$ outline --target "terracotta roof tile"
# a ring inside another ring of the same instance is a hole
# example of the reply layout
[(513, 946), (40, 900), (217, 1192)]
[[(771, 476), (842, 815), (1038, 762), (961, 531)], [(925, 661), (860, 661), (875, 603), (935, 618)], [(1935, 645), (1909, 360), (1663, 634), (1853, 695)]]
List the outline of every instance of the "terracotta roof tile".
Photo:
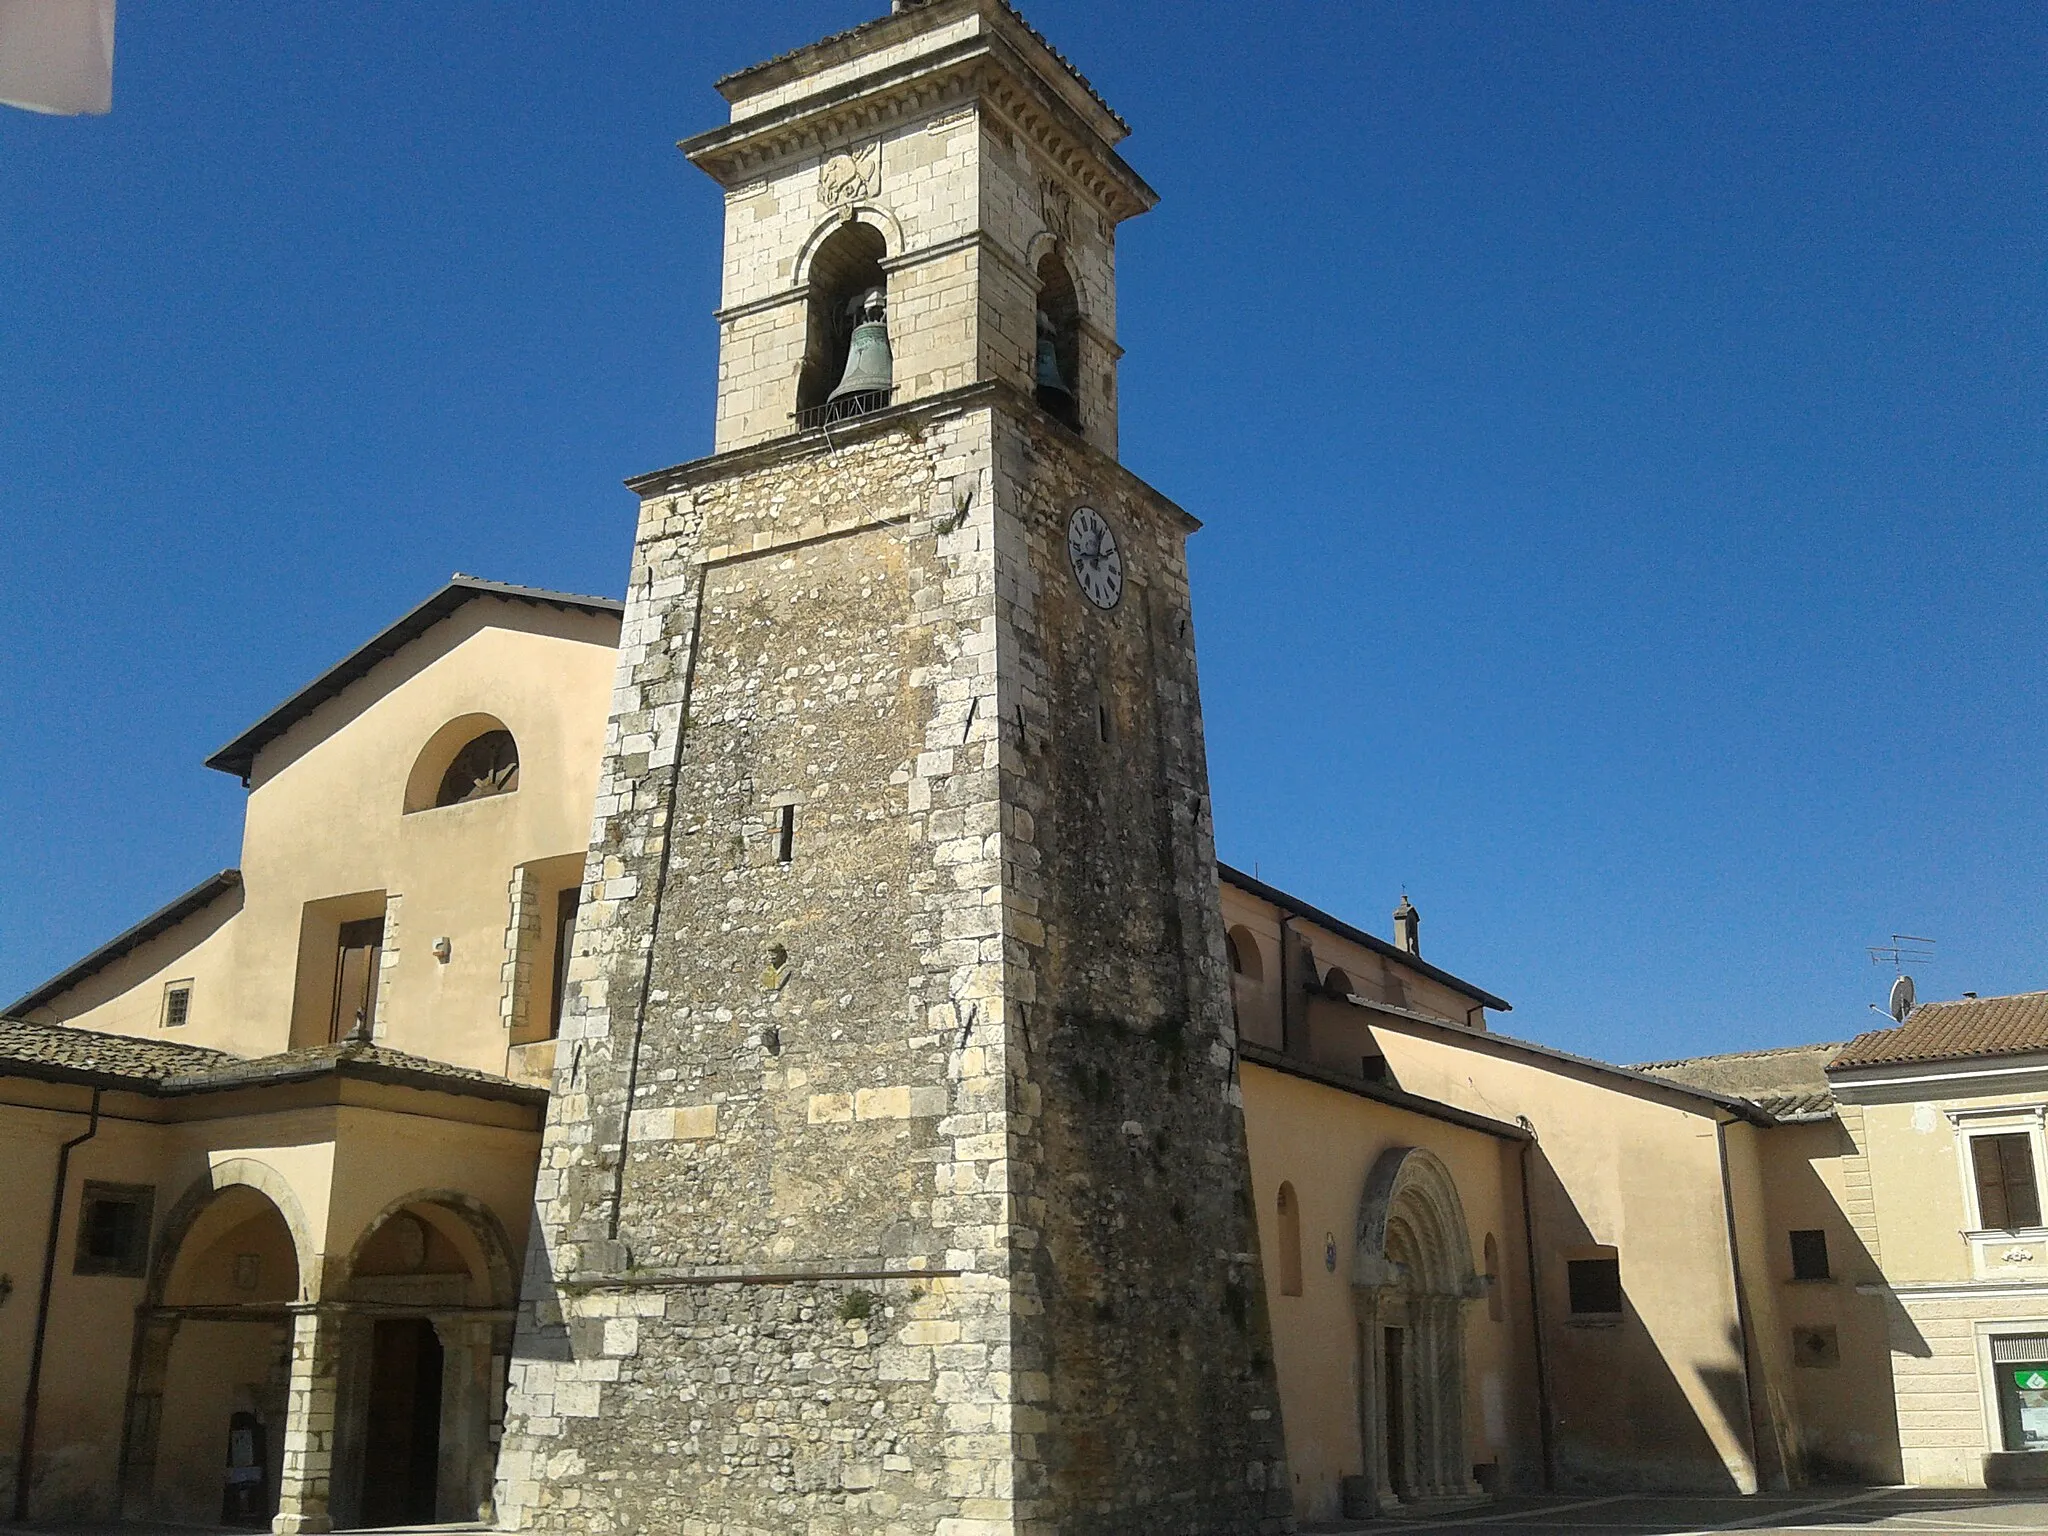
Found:
[(1857, 1067), (1994, 1056), (2048, 1051), (2048, 991), (2006, 996), (1924, 1003), (1913, 1009), (1900, 1025), (1859, 1034), (1841, 1053), (1835, 1067)]
[(26, 1076), (120, 1088), (154, 1096), (178, 1096), (307, 1080), (329, 1074), (538, 1105), (546, 1102), (547, 1090), (476, 1070), (423, 1058), (375, 1044), (355, 1042), (301, 1048), (252, 1059), (209, 1048), (0, 1017), (0, 1076)]
[(1683, 1084), (1748, 1099), (1780, 1120), (1823, 1118), (1832, 1112), (1832, 1099), (1825, 1074), (1827, 1066), (1841, 1048), (1840, 1042), (1826, 1042), (1640, 1064), (1634, 1070)]
[(0, 1018), (0, 1073), (10, 1065), (47, 1068), (70, 1077), (132, 1081), (140, 1085), (154, 1085), (176, 1075), (202, 1073), (235, 1063), (237, 1059), (225, 1052), (185, 1044), (108, 1034), (60, 1025), (35, 1023), (13, 1018)]

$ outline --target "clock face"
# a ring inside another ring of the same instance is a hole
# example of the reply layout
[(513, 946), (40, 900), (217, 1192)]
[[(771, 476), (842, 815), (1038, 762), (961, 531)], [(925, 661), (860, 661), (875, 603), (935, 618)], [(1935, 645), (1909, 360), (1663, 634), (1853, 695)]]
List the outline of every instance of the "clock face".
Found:
[(1104, 610), (1114, 609), (1120, 599), (1124, 578), (1121, 554), (1114, 534), (1105, 518), (1092, 507), (1083, 506), (1076, 509), (1070, 519), (1068, 531), (1068, 551), (1071, 565), (1081, 589), (1090, 602)]

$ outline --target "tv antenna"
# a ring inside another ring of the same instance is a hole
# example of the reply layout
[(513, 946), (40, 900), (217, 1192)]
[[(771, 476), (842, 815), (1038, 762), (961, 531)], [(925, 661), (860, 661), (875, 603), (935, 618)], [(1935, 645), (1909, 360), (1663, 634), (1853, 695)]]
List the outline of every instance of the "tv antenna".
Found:
[(1893, 933), (1887, 945), (1868, 947), (1867, 951), (1873, 964), (1879, 966), (1889, 965), (1896, 972), (1903, 974), (1907, 966), (1934, 963), (1936, 939)]

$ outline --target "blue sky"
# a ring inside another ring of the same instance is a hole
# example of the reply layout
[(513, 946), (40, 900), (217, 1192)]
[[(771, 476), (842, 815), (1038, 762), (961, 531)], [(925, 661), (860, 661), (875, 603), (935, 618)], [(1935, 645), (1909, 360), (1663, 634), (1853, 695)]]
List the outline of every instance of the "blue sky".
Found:
[[(1516, 1002), (1508, 1030), (1620, 1060), (1850, 1035), (1889, 982), (1864, 953), (1896, 930), (1940, 940), (1922, 995), (2048, 988), (2044, 375), (2048, 11), (2037, 5), (1037, 4), (1027, 12), (1135, 125), (1125, 153), (1164, 199), (1120, 238), (1124, 461), (1205, 520), (1192, 551), (1220, 849), (1226, 858), (1381, 932), (1404, 884), (1424, 913), (1424, 954)], [(200, 759), (457, 570), (579, 591), (622, 590), (634, 507), (621, 478), (709, 451), (720, 200), (672, 143), (719, 120), (713, 77), (876, 14), (882, 2), (536, 7), (468, 0), (305, 7), (124, 5), (111, 118), (0, 118), (0, 998), (15, 994), (238, 855), (241, 788)]]

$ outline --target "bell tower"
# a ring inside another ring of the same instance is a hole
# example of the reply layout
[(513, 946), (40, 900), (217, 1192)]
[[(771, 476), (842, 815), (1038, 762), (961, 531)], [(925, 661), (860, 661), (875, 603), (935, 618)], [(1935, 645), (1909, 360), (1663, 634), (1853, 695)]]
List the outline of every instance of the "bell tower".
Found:
[(726, 208), (715, 451), (726, 453), (821, 423), (847, 360), (852, 319), (869, 293), (884, 295), (894, 375), (888, 401), (903, 405), (976, 382), (1000, 380), (1035, 394), (1045, 361), (1057, 361), (1072, 407), (1059, 412), (1102, 452), (1116, 454), (1115, 227), (1149, 209), (1157, 197), (1114, 150), (1129, 128), (1059, 55), (1008, 6), (900, 3), (895, 14), (719, 81), (732, 120), (680, 147), (725, 190)]
[(1002, 0), (928, 0), (720, 82), (732, 120), (682, 146), (727, 195), (715, 453), (629, 482), (642, 501), (615, 690), (542, 1160), (500, 1465), (500, 1524), (544, 1532), (925, 1533), (935, 1536), (1245, 1536), (1292, 1524), (1239, 1098), (1184, 552), (1195, 521), (1117, 463), (1114, 234), (1155, 198), (1114, 149), (1127, 130), (1082, 77)]

